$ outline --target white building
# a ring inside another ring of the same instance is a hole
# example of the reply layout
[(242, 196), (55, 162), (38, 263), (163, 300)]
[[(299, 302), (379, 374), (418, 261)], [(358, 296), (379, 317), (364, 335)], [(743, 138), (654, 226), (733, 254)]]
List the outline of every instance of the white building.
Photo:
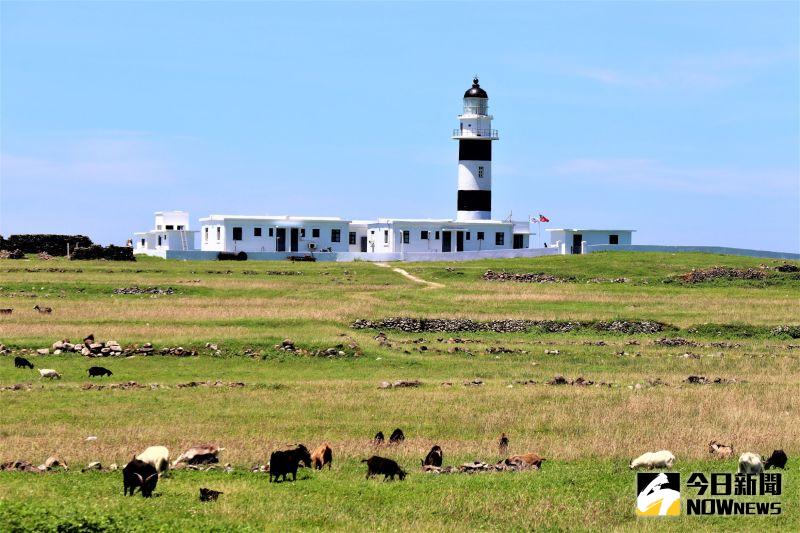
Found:
[(220, 252), (287, 252), (292, 253), (315, 252), (349, 252), (349, 221), (334, 217), (261, 216), (233, 215), (212, 215), (201, 219), (201, 250)]
[(632, 233), (636, 230), (624, 229), (613, 229), (609, 230), (601, 229), (562, 229), (546, 229), (550, 234), (550, 241), (551, 245), (559, 249), (560, 253), (565, 254), (579, 254), (587, 252), (586, 246), (597, 245), (628, 245), (632, 244)]
[(184, 251), (195, 250), (195, 235), (198, 231), (191, 231), (189, 224), (189, 213), (184, 211), (166, 211), (155, 213), (154, 229), (146, 232), (135, 233), (134, 244), (134, 253), (154, 256), (165, 257), (168, 250), (180, 250)]
[(591, 244), (598, 238), (607, 244), (614, 233), (620, 244), (630, 244), (630, 230), (552, 230), (551, 242), (559, 244), (558, 249), (530, 249), (530, 222), (492, 220), (492, 144), (500, 138), (497, 130), (492, 129), (493, 116), (488, 113), (488, 95), (476, 78), (464, 95), (462, 113), (458, 115), (459, 126), (451, 135), (459, 144), (455, 219), (419, 219), (385, 218), (350, 221), (335, 217), (317, 217), (250, 215), (212, 215), (200, 219), (200, 251), (194, 249), (194, 232), (189, 231), (187, 212), (156, 213), (156, 230), (137, 234), (135, 253), (186, 258), (212, 258), (221, 252), (245, 252), (251, 258), (278, 259), (294, 254), (316, 254), (341, 260), (365, 259), (370, 260), (414, 259), (427, 260), (440, 254), (463, 253), (464, 258), (533, 256), (566, 253), (575, 238), (579, 248), (585, 239)]

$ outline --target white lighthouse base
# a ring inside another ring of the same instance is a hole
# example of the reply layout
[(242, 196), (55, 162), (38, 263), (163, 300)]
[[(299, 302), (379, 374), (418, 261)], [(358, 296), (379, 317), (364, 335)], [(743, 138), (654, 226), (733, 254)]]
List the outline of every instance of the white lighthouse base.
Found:
[(491, 220), (491, 211), (458, 211), (457, 214), (456, 220), (461, 221), (484, 220)]

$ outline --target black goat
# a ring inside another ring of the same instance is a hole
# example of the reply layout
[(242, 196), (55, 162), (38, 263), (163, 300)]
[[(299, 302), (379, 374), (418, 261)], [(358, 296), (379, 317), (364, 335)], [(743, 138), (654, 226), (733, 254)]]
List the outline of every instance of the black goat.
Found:
[(26, 367), (30, 369), (34, 369), (34, 367), (32, 363), (28, 360), (27, 359), (22, 357), (16, 356), (14, 360), (14, 364), (16, 368), (24, 368)]
[(222, 492), (211, 489), (205, 488), (200, 488), (200, 495), (199, 497), (200, 501), (205, 502), (212, 501), (216, 501), (219, 496), (224, 493)]
[(156, 487), (158, 480), (158, 472), (152, 465), (143, 461), (134, 458), (123, 468), (123, 472), (124, 495), (133, 495), (136, 488), (140, 488), (143, 497), (147, 498), (151, 497)]
[(771, 456), (765, 460), (764, 465), (764, 470), (774, 467), (784, 469), (786, 464), (788, 460), (787, 454), (781, 449), (779, 450), (774, 450)]
[(368, 459), (365, 459), (361, 461), (367, 463), (368, 469), (366, 477), (368, 479), (376, 475), (384, 475), (384, 481), (390, 479), (394, 480), (396, 474), (400, 480), (404, 480), (407, 474), (396, 462), (390, 459), (377, 456), (373, 456)]
[(383, 445), (385, 440), (384, 433), (383, 435), (382, 431), (378, 431), (373, 440), (373, 445), (378, 446)]
[(97, 377), (110, 376), (114, 374), (111, 371), (103, 367), (93, 366), (88, 369), (88, 373), (89, 377)]
[(405, 440), (405, 437), (403, 432), (400, 428), (396, 428), (392, 433), (389, 439), (390, 444), (398, 444)]
[(299, 444), (297, 448), (289, 450), (272, 452), (269, 465), (270, 469), (269, 475), (270, 481), (278, 482), (280, 476), (285, 482), (287, 474), (292, 473), (292, 481), (296, 480), (296, 474), (298, 467), (301, 462), (307, 467), (311, 467), (312, 462), (309, 451), (303, 444)]

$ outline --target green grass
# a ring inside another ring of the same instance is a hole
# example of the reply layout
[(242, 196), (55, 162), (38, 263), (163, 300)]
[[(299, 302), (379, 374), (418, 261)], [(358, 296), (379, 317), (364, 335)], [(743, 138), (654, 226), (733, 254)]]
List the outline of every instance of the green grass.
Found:
[[(772, 275), (763, 283), (723, 280), (693, 285), (665, 281), (692, 269), (720, 265), (744, 268), (782, 264), (778, 261), (697, 254), (606, 253), (514, 260), (400, 265), (410, 273), (445, 286), (431, 289), (369, 263), (180, 262), (145, 259), (132, 263), (0, 260), (0, 308), (15, 308), (12, 316), (0, 316), (0, 341), (14, 352), (0, 358), (0, 385), (29, 384), (32, 390), (0, 391), (0, 462), (23, 458), (37, 465), (54, 453), (71, 464), (68, 472), (42, 474), (0, 473), (0, 530), (98, 531), (249, 530), (654, 529), (799, 529), (798, 486), (792, 475), (800, 449), (797, 415), (800, 410), (800, 351), (792, 329), (775, 336), (775, 326), (800, 326), (800, 280), (790, 275)], [(711, 461), (705, 447), (712, 438), (735, 445), (737, 452), (785, 449), (789, 455), (782, 518), (693, 518), (636, 520), (633, 516), (635, 477), (626, 467), (632, 455), (668, 447), (678, 456), (677, 471), (734, 471), (735, 461)], [(660, 334), (621, 335), (585, 328), (569, 333), (406, 333), (386, 330), (390, 345), (379, 345), (374, 331), (349, 328), (355, 318), (381, 319), (389, 316), (545, 320), (656, 320), (677, 328)], [(80, 473), (80, 467), (91, 461), (121, 464), (147, 445), (166, 444), (174, 456), (186, 447), (207, 441), (227, 447), (221, 461), (234, 464), (234, 473), (177, 471), (161, 481), (153, 500), (122, 497), (120, 473)], [(510, 434), (512, 453), (535, 451), (548, 459), (539, 472), (433, 476), (419, 472), (418, 463), (433, 443), (443, 446), (446, 464), (498, 460), (496, 442), (501, 431)], [(199, 357), (145, 356), (94, 360), (73, 354), (39, 356), (23, 350), (47, 347), (60, 338), (79, 340), (91, 332), (99, 339), (198, 349)], [(329, 440), (336, 458), (331, 472), (302, 471), (297, 483), (274, 485), (248, 468), (267, 461), (270, 451), (299, 441), (314, 446)], [(365, 481), (361, 459), (375, 453), (369, 441), (378, 429), (387, 434), (396, 426), (408, 434), (405, 444), (379, 453), (395, 458), (411, 473), (405, 482)], [(539, 284), (487, 282), (480, 278), (485, 269), (550, 273), (577, 278), (573, 283)], [(288, 336), (310, 352), (355, 339), (361, 355), (329, 358), (287, 353), (272, 347)], [(114, 377), (93, 380), (96, 385), (135, 381), (147, 387), (133, 390), (82, 390), (88, 367), (98, 364), (112, 369)], [(43, 383), (33, 371), (14, 369), (10, 356), (22, 354), (40, 368), (57, 368), (64, 378)], [(557, 374), (613, 383), (611, 387), (550, 386), (543, 383)], [(114, 288), (136, 286), (174, 287), (174, 295), (114, 295)], [(736, 379), (735, 384), (698, 386), (682, 383), (689, 374)], [(246, 387), (178, 387), (185, 382), (209, 380), (242, 381)], [(201, 485), (226, 492), (218, 502), (203, 504), (196, 500)], [(381, 390), (380, 381), (420, 379), (420, 388)], [(653, 341), (664, 336), (681, 336), (699, 346), (661, 346)], [(593, 278), (629, 277), (629, 284), (586, 283)], [(36, 303), (55, 309), (49, 317), (31, 310)], [(219, 355), (204, 347), (207, 341), (219, 344)], [(651, 378), (663, 379), (669, 386), (648, 386)], [(484, 380), (480, 387), (462, 385), (472, 379)], [(499, 346), (513, 353), (488, 353)]]

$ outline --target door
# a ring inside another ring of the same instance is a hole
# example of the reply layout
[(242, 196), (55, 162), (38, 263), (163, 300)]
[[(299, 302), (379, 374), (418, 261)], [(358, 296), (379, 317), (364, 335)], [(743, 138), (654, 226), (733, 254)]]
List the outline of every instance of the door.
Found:
[(286, 228), (276, 228), (276, 251), (281, 252), (286, 252)]
[(581, 234), (573, 234), (572, 251), (573, 254), (582, 254), (581, 250), (582, 236)]
[(452, 247), (451, 238), (452, 236), (450, 231), (442, 231), (442, 252), (452, 252)]
[(362, 236), (360, 239), (360, 251), (363, 252), (367, 252), (368, 243), (368, 239), (367, 236)]
[(291, 246), (290, 250), (297, 253), (299, 245), (299, 228), (291, 228), (291, 243), (290, 241)]
[(520, 234), (517, 234), (513, 235), (513, 248), (516, 249), (522, 249), (524, 245), (524, 235)]
[(462, 231), (457, 231), (456, 234), (456, 251), (463, 251), (464, 247), (464, 232)]

